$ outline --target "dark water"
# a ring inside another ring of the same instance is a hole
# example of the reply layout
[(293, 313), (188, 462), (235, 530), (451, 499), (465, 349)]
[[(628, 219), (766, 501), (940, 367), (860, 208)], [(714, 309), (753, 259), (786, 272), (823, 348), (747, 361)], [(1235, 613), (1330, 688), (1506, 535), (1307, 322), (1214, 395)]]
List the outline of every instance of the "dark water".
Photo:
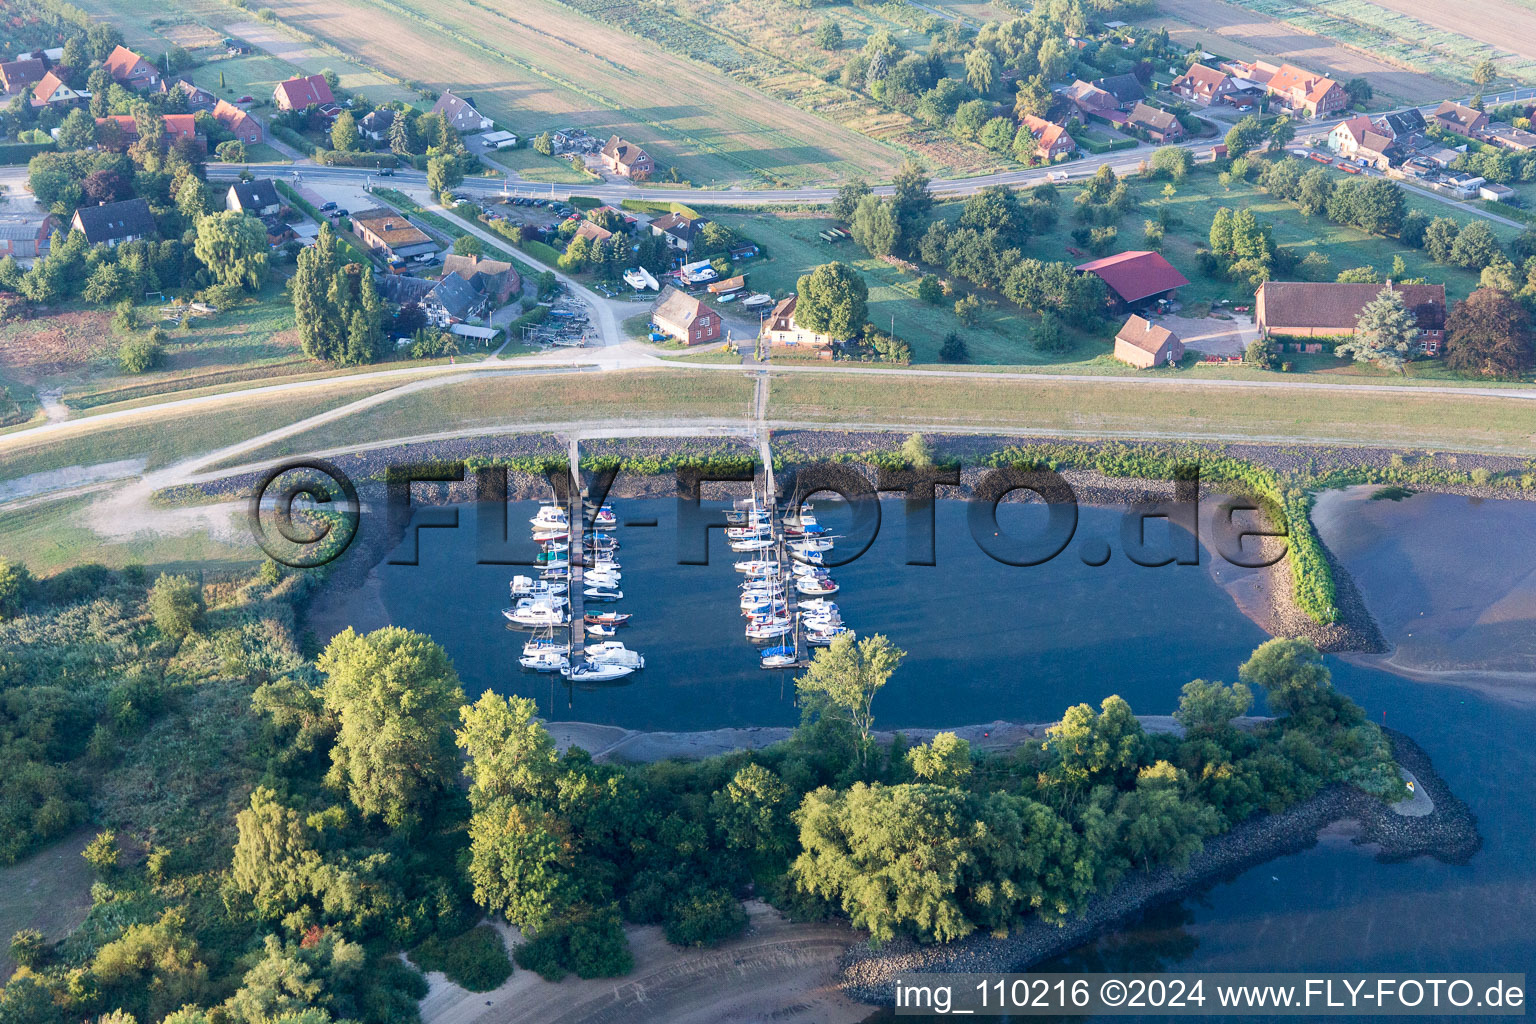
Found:
[[(1468, 689), (1418, 682), (1329, 658), (1336, 684), (1380, 719), (1410, 734), (1429, 752), (1446, 781), (1476, 812), (1486, 845), (1469, 865), (1454, 867), (1426, 859), (1388, 866), (1337, 840), (1263, 865), (1075, 953), (1066, 963), (1084, 969), (1291, 970), (1525, 970), (1536, 967), (1536, 708), (1483, 697)], [(1084, 507), (1075, 541), (1053, 562), (1028, 569), (999, 564), (980, 551), (967, 532), (963, 504), (939, 503), (936, 567), (909, 567), (899, 504), (886, 503), (881, 533), (865, 557), (836, 571), (844, 618), (862, 634), (886, 632), (909, 657), (875, 705), (879, 727), (956, 725), (1000, 719), (1047, 720), (1070, 704), (1119, 693), (1143, 713), (1169, 713), (1182, 683), (1196, 677), (1233, 679), (1238, 665), (1266, 635), (1238, 612), (1207, 566), (1142, 567), (1122, 555), (1119, 511)], [(668, 730), (794, 723), (789, 674), (762, 672), (741, 632), (731, 554), (715, 539), (710, 567), (679, 566), (671, 502), (618, 502), (622, 516), (655, 515), (658, 527), (620, 529), (626, 609), (636, 617), (621, 639), (646, 655), (649, 667), (625, 685), (570, 693), (516, 667), (522, 636), (501, 626), (510, 566), (475, 566), (474, 511), (465, 509), (459, 529), (421, 531), (421, 566), (383, 568), (384, 595), (394, 622), (430, 633), (449, 650), (471, 696), (485, 687), (535, 697), (550, 717)], [(1529, 604), (1483, 600), (1501, 613), (1498, 630), (1468, 636), (1495, 613), (1467, 609), (1487, 583), (1468, 586), (1469, 566), (1485, 566), (1483, 579), (1510, 579), (1513, 592), (1536, 565), (1536, 550), (1510, 541), (1536, 535), (1534, 505), (1421, 496), (1400, 505), (1378, 501), (1356, 512), (1347, 507), (1319, 527), (1353, 571), (1391, 640), (1414, 630), (1410, 605), (1446, 607), (1437, 650), (1417, 648), (1418, 658), (1442, 665), (1484, 649), (1493, 637), (1532, 636)], [(1039, 506), (1004, 506), (1004, 528), (1038, 526)], [(1101, 568), (1083, 564), (1106, 540), (1114, 554)], [(513, 506), (512, 529), (519, 530), (536, 505)], [(1152, 548), (1173, 540), (1155, 523), (1147, 532)], [(824, 522), (849, 523), (841, 514), (822, 508)], [(1500, 668), (1521, 668), (1520, 659), (1501, 656)]]

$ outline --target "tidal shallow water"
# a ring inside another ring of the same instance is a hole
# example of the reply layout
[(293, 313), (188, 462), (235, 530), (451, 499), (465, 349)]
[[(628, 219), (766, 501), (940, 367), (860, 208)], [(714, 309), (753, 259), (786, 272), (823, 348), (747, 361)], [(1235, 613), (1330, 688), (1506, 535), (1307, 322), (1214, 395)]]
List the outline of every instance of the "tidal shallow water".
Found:
[[(1368, 851), (1337, 839), (1255, 868), (1075, 952), (1055, 966), (1068, 969), (1528, 971), (1536, 958), (1536, 708), (1444, 682), (1421, 682), (1330, 656), (1334, 682), (1372, 716), (1410, 734), (1430, 754), (1443, 778), (1476, 814), (1486, 844), (1467, 866), (1450, 866), (1426, 859), (1382, 865)], [(1016, 567), (993, 561), (972, 539), (960, 501), (937, 504), (935, 566), (910, 566), (900, 504), (884, 501), (880, 533), (863, 558), (835, 570), (844, 619), (862, 635), (885, 632), (909, 655), (876, 703), (877, 727), (946, 726), (1002, 719), (1049, 721), (1071, 704), (1119, 693), (1143, 714), (1171, 712), (1183, 683), (1196, 677), (1228, 679), (1265, 634), (1239, 612), (1221, 584), (1237, 573), (1201, 550), (1201, 564), (1145, 567), (1125, 557), (1119, 509), (1083, 508), (1073, 542), (1044, 566)], [(475, 508), (462, 507), (459, 529), (420, 530), (420, 566), (380, 566), (384, 600), (393, 623), (428, 632), (448, 649), (471, 697), (486, 688), (534, 697), (548, 717), (667, 731), (795, 723), (792, 674), (763, 672), (742, 633), (732, 555), (717, 534), (710, 542), (710, 566), (681, 565), (672, 501), (617, 501), (621, 518), (654, 517), (656, 527), (621, 527), (624, 609), (636, 617), (620, 638), (646, 655), (648, 667), (624, 685), (574, 690), (522, 671), (515, 663), (524, 635), (505, 629), (500, 614), (514, 566), (476, 565)], [(1536, 602), (1530, 599), (1536, 560), (1536, 504), (1421, 495), (1396, 504), (1350, 491), (1319, 502), (1318, 530), (1354, 576), (1390, 642), (1416, 665), (1536, 673)], [(1007, 532), (1038, 530), (1045, 514), (1039, 506), (1004, 506), (1000, 521)], [(1183, 540), (1154, 520), (1145, 539), (1152, 550)], [(510, 529), (519, 538), (535, 503), (511, 506)], [(851, 516), (821, 505), (822, 521), (851, 532)]]

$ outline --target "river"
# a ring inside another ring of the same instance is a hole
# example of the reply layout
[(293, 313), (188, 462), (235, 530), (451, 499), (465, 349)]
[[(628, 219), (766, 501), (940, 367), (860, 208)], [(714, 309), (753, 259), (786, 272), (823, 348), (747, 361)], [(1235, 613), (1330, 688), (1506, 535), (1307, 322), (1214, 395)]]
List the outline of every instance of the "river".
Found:
[[(1229, 970), (1522, 970), (1536, 962), (1533, 822), (1536, 811), (1536, 705), (1528, 700), (1536, 659), (1536, 504), (1421, 494), (1400, 502), (1372, 501), (1356, 488), (1319, 501), (1318, 531), (1352, 573), (1401, 661), (1398, 674), (1362, 660), (1328, 657), (1336, 685), (1381, 720), (1415, 737), (1478, 818), (1485, 847), (1464, 867), (1422, 859), (1386, 865), (1344, 840), (1325, 839), (1309, 851), (1263, 865), (1076, 952), (1056, 965), (1063, 968)], [(880, 533), (864, 556), (835, 571), (844, 619), (862, 635), (885, 632), (909, 655), (875, 705), (878, 728), (941, 726), (1005, 719), (1036, 722), (1058, 717), (1067, 705), (1119, 693), (1142, 713), (1169, 713), (1184, 682), (1196, 677), (1228, 679), (1265, 634), (1240, 612), (1222, 585), (1243, 574), (1201, 552), (1201, 564), (1146, 567), (1124, 557), (1119, 510), (1084, 507), (1073, 543), (1047, 564), (1022, 568), (995, 562), (971, 538), (962, 502), (937, 503), (935, 566), (909, 566), (901, 505), (884, 501)], [(459, 529), (419, 530), (420, 566), (381, 565), (383, 597), (392, 622), (429, 633), (448, 649), (471, 697), (485, 688), (534, 697), (548, 717), (667, 731), (795, 723), (791, 675), (761, 671), (741, 632), (731, 555), (716, 534), (709, 566), (681, 565), (672, 501), (618, 501), (621, 517), (654, 519), (658, 525), (621, 527), (624, 609), (636, 616), (620, 637), (647, 657), (647, 668), (622, 685), (576, 690), (522, 671), (515, 661), (524, 635), (505, 630), (500, 614), (513, 566), (476, 565), (475, 509), (462, 507)], [(1041, 506), (1003, 505), (999, 521), (1005, 533), (1037, 530), (1044, 518)], [(1448, 681), (1461, 669), (1496, 673), (1502, 697)], [(1152, 519), (1145, 539), (1150, 550), (1175, 544), (1172, 528)], [(536, 504), (513, 504), (510, 529), (518, 536)], [(822, 506), (822, 520), (851, 534), (851, 515)], [(1408, 678), (1407, 671), (1454, 674)]]

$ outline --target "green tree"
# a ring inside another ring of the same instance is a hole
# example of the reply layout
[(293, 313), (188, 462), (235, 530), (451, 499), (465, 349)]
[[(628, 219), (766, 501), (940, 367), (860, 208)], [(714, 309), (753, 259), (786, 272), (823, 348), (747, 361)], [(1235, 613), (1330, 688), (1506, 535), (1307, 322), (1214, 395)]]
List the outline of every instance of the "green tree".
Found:
[[(389, 130), (389, 145), (392, 152), (400, 156), (407, 156), (416, 152), (420, 145), (413, 128), (410, 111), (397, 111)], [(546, 148), (545, 155), (547, 155), (548, 133), (544, 132), (540, 137), (544, 140)], [(535, 139), (535, 149), (539, 140)]]
[(771, 769), (757, 764), (748, 764), (737, 771), (727, 786), (711, 795), (711, 810), (716, 826), (727, 847), (761, 859), (773, 859), (789, 848), (791, 836), (790, 821), (791, 802), (789, 787)]
[(899, 229), (894, 213), (893, 204), (874, 195), (866, 195), (860, 200), (850, 223), (850, 231), (855, 241), (873, 255), (878, 257), (890, 255), (897, 249)]
[(861, 178), (854, 178), (840, 186), (831, 206), (831, 213), (836, 220), (847, 222), (851, 220), (862, 200), (871, 193), (870, 186)]
[(266, 230), (260, 220), (241, 211), (233, 210), (204, 216), (197, 221), (193, 251), (219, 285), (242, 288), (250, 293), (259, 290), (267, 275), (269, 248)]
[(109, 305), (115, 303), (122, 296), (125, 284), (124, 277), (116, 263), (102, 262), (91, 272), (82, 291), (82, 296), (86, 301), (96, 305)]
[(96, 124), (94, 119), (84, 108), (75, 108), (66, 115), (58, 128), (56, 137), (60, 150), (66, 151), (86, 149), (96, 143)]
[(546, 156), (551, 156), (553, 148), (550, 133), (546, 131), (534, 137), (531, 145), (534, 150), (539, 153)]
[(1385, 369), (1402, 371), (1412, 344), (1419, 335), (1416, 317), (1405, 305), (1400, 293), (1384, 286), (1380, 293), (1363, 308), (1357, 319), (1354, 336), (1336, 346), (1335, 352), (1341, 356), (1352, 356), (1357, 362), (1370, 362)]
[(143, 373), (157, 366), (163, 357), (163, 347), (153, 335), (136, 335), (125, 340), (119, 348), (118, 355), (119, 364), (125, 372), (134, 374)]
[(439, 196), (462, 183), (464, 179), (463, 172), (456, 158), (449, 156), (436, 156), (429, 160), (427, 173), (429, 189), (435, 194)]
[(989, 118), (992, 107), (987, 101), (976, 99), (960, 104), (951, 123), (951, 131), (956, 137), (966, 141), (975, 141)]
[(553, 740), (537, 717), (537, 705), (533, 700), (517, 697), (503, 698), (487, 690), (475, 704), (462, 707), (459, 712), (461, 726), (456, 735), (456, 742), (467, 758), (463, 772), (471, 781), (469, 797), (472, 806), (479, 809), (506, 797), (522, 801), (553, 798), (558, 757)]
[(237, 139), (231, 139), (220, 143), (215, 148), (215, 157), (223, 163), (244, 163), (248, 157), (244, 142)]
[(188, 576), (161, 574), (149, 591), (147, 605), (152, 619), (159, 630), (168, 636), (180, 638), (193, 631), (201, 622), (206, 609), (201, 586)]
[(1113, 695), (1102, 701), (1098, 712), (1085, 702), (1067, 709), (1061, 722), (1049, 728), (1043, 749), (1050, 764), (1043, 777), (1048, 781), (1048, 788), (1059, 788), (1064, 792), (1063, 805), (1069, 805), (1097, 784), (1121, 785), (1131, 779), (1142, 764), (1147, 748), (1145, 733), (1129, 706), (1121, 697)]
[(1239, 669), (1241, 681), (1264, 689), (1269, 710), (1283, 715), (1296, 716), (1304, 713), (1331, 699), (1331, 676), (1315, 646), (1304, 640), (1276, 638), (1262, 644)]
[(876, 634), (857, 642), (850, 632), (836, 637), (829, 647), (817, 651), (806, 673), (796, 680), (797, 691), (805, 717), (844, 720), (851, 724), (860, 737), (860, 764), (865, 764), (874, 717), (872, 705), (875, 697), (905, 657), (905, 653), (894, 646), (884, 635)]
[(380, 816), (392, 827), (403, 827), (422, 817), (436, 794), (449, 785), (456, 766), (452, 745), (451, 722), (464, 698), (457, 675), (443, 649), (426, 636), (393, 626), (360, 636), (350, 628), (333, 639), (315, 663), (327, 678), (321, 690), (325, 706), (340, 722), (327, 783), (346, 790), (355, 806), (367, 815)]
[(31, 969), (41, 968), (47, 959), (50, 946), (41, 932), (35, 929), (28, 928), (16, 931), (11, 938), (9, 946), (11, 957), (18, 965)]
[(1249, 687), (1241, 683), (1230, 685), (1198, 679), (1184, 685), (1178, 707), (1173, 717), (1189, 734), (1218, 732), (1227, 728), (1232, 719), (1245, 715), (1252, 706), (1253, 696)]
[(1423, 247), (1426, 253), (1435, 261), (1441, 263), (1451, 263), (1453, 247), (1461, 229), (1457, 221), (1450, 217), (1435, 217), (1424, 230)]
[(843, 340), (858, 337), (867, 319), (868, 288), (861, 274), (843, 262), (833, 262), (816, 267), (810, 274), (801, 276), (797, 283), (796, 322), (805, 329)]
[(1451, 248), (1449, 261), (1455, 265), (1479, 272), (1502, 253), (1497, 239), (1486, 221), (1477, 218), (1460, 231)]
[(964, 61), (967, 83), (979, 96), (986, 96), (990, 94), (997, 83), (999, 71), (996, 58), (989, 50), (978, 46), (967, 51)]
[(844, 36), (840, 24), (832, 19), (828, 18), (819, 26), (815, 37), (817, 46), (823, 50), (834, 51), (841, 49), (844, 41)]
[(1189, 150), (1176, 146), (1162, 146), (1155, 150), (1151, 159), (1151, 166), (1154, 170), (1165, 174), (1174, 181), (1180, 181), (1186, 176), (1193, 164), (1192, 156)]
[(108, 879), (114, 875), (118, 867), (121, 853), (115, 833), (111, 830), (104, 830), (89, 842), (82, 851), (82, 856), (101, 878)]
[(1447, 320), (1446, 364), (1459, 372), (1499, 378), (1518, 378), (1530, 370), (1536, 358), (1530, 314), (1524, 305), (1505, 293), (1484, 286), (1454, 306)]
[(1485, 88), (1497, 78), (1497, 67), (1491, 59), (1485, 57), (1475, 67), (1473, 73), (1473, 81), (1479, 86)]
[(970, 356), (968, 346), (963, 338), (956, 332), (948, 332), (942, 342), (939, 353), (940, 361), (950, 363), (961, 363), (969, 361)]
[(1245, 155), (1265, 138), (1265, 128), (1255, 115), (1247, 115), (1238, 121), (1229, 131), (1224, 139), (1229, 158), (1235, 160)]
[(460, 255), (476, 256), (476, 257), (484, 255), (484, 244), (475, 236), (465, 234), (456, 239), (453, 244), (453, 252)]
[(193, 174), (186, 174), (175, 192), (176, 207), (186, 223), (195, 226), (198, 220), (208, 212), (211, 197), (209, 188), (205, 182)]
[(1382, 283), (1381, 275), (1373, 267), (1368, 265), (1359, 267), (1347, 268), (1339, 273), (1336, 278), (1337, 283), (1368, 283), (1377, 284)]
[(329, 135), (333, 149), (342, 152), (350, 152), (358, 149), (361, 141), (361, 136), (357, 127), (356, 120), (350, 111), (343, 111), (332, 125)]
[(1268, 137), (1272, 148), (1283, 149), (1293, 141), (1296, 133), (1294, 125), (1289, 116), (1281, 115), (1271, 125), (1268, 132)]
[(1189, 798), (1187, 779), (1182, 771), (1166, 760), (1159, 761), (1138, 771), (1134, 789), (1120, 798), (1118, 809), (1126, 821), (1125, 845), (1128, 854), (1149, 872), (1154, 864), (1167, 864), (1180, 871), (1187, 865), (1190, 857), (1200, 849), (1203, 839), (1220, 830), (1220, 820), (1214, 808), (1208, 804)]
[(900, 453), (907, 465), (916, 468), (922, 468), (931, 467), (934, 463), (933, 454), (930, 446), (921, 433), (915, 432), (907, 436), (900, 449)]
[(935, 735), (929, 743), (914, 747), (906, 753), (907, 765), (920, 780), (938, 785), (954, 787), (962, 786), (973, 770), (969, 742), (958, 737), (953, 732), (940, 732)]
[(928, 274), (922, 277), (918, 284), (918, 296), (920, 300), (928, 304), (937, 306), (942, 304), (945, 296), (941, 281), (936, 275)]

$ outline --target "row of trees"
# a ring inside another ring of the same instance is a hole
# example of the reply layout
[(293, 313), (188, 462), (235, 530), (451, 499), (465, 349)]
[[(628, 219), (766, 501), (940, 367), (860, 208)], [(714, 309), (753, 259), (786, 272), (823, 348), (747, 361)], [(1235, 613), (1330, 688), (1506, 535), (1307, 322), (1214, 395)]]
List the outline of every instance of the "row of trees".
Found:
[(387, 313), (373, 281), (372, 268), (366, 264), (346, 261), (343, 248), (328, 224), (322, 222), (316, 243), (299, 251), (295, 272), (288, 285), (294, 309), (302, 349), (309, 357), (345, 366), (366, 364), (380, 359), (385, 352)]

